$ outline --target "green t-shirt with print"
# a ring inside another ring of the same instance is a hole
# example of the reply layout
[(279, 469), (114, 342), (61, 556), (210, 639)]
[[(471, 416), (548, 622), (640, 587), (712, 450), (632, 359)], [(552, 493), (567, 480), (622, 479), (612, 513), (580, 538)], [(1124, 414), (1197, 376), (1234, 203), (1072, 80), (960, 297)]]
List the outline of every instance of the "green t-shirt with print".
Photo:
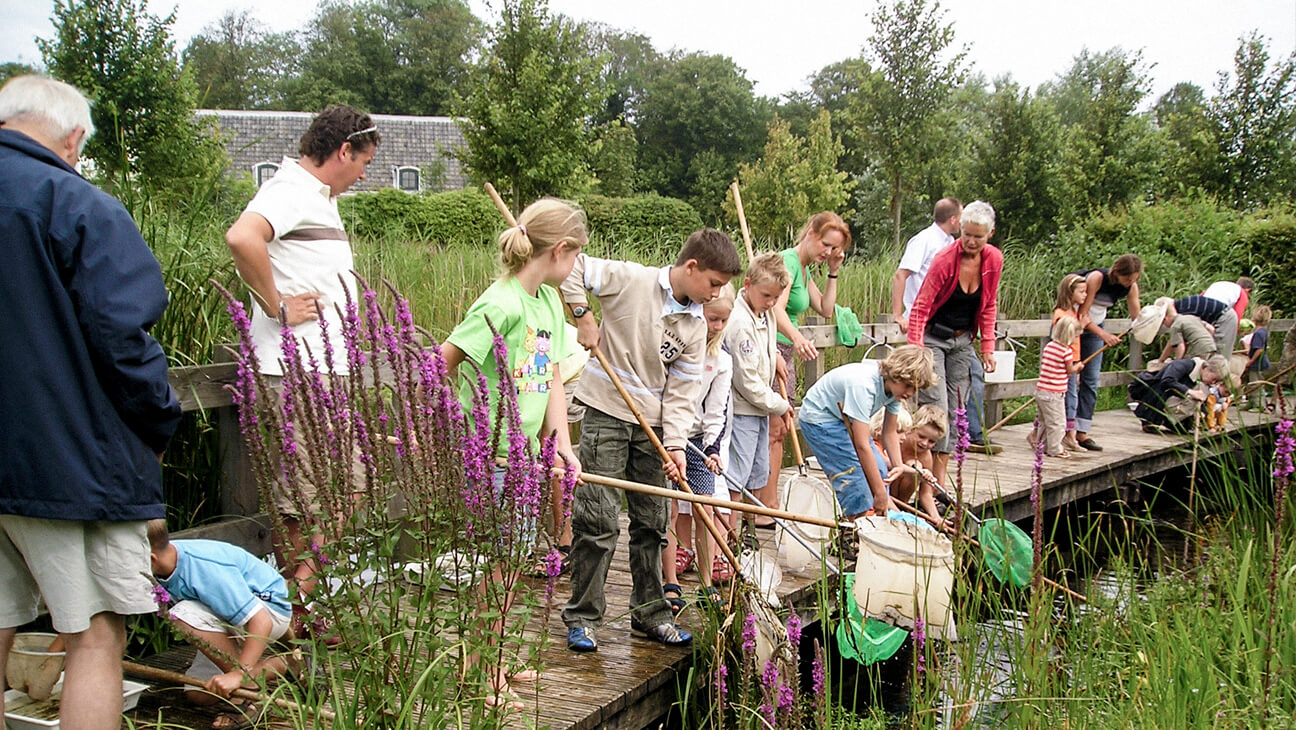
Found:
[[(805, 268), (801, 264), (795, 248), (790, 248), (781, 252), (784, 263), (791, 276), (791, 285), (786, 310), (790, 320), (795, 326), (798, 321), (798, 317), (809, 308), (810, 304), (805, 274)], [(790, 344), (790, 340), (780, 332), (777, 336), (777, 341), (784, 344)]]
[[(516, 390), (522, 429), (536, 447), (547, 406), (554, 365), (571, 354), (560, 295), (553, 287), (542, 285), (534, 297), (525, 291), (515, 277), (510, 276), (495, 282), (473, 302), (463, 320), (445, 340), (458, 348), (481, 369), (486, 378), (490, 392), (491, 417), (495, 417), (495, 406), (501, 391), (493, 350), (493, 336), (491, 325), (503, 336), (507, 349), (513, 386)], [(477, 373), (466, 363), (459, 367), (459, 398), (465, 411), (470, 410)], [(497, 456), (507, 456), (507, 439), (502, 435)]]

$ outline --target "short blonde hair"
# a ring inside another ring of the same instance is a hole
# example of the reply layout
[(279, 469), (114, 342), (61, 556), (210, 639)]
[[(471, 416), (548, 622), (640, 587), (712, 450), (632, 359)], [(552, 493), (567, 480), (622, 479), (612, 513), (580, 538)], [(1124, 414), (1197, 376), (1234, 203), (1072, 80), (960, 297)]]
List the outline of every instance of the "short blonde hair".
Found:
[[(877, 411), (870, 419), (869, 426), (875, 437), (880, 438), (882, 433), (885, 417), (888, 411), (884, 408)], [(897, 431), (900, 433), (904, 433), (912, 429), (912, 417), (907, 409), (902, 407), (896, 415)]]
[(166, 520), (162, 518), (156, 518), (147, 521), (146, 526), (146, 532), (151, 551), (155, 552), (166, 548), (170, 543)]
[(786, 288), (791, 282), (791, 275), (779, 253), (769, 252), (758, 255), (750, 262), (746, 274), (747, 285), (757, 286), (769, 283), (775, 283), (781, 288)]
[(1059, 318), (1052, 328), (1050, 336), (1052, 340), (1069, 345), (1081, 334), (1081, 325), (1077, 318), (1070, 316), (1064, 316)]
[(1272, 309), (1267, 305), (1260, 305), (1253, 312), (1252, 319), (1256, 327), (1264, 327), (1268, 325), (1272, 317)]
[(937, 440), (942, 439), (946, 434), (948, 427), (948, 417), (944, 410), (933, 404), (926, 404), (918, 408), (913, 415), (911, 430), (915, 431), (923, 426), (930, 426), (936, 429), (938, 433)]
[(566, 202), (552, 198), (543, 198), (529, 205), (518, 218), (518, 225), (507, 229), (498, 238), (501, 266), (505, 274), (516, 274), (534, 257), (545, 253), (561, 243), (566, 243), (575, 248), (582, 248), (588, 241), (585, 215), (580, 209)]
[(930, 350), (913, 345), (903, 345), (894, 349), (879, 365), (879, 370), (884, 379), (900, 382), (911, 386), (917, 390), (922, 390), (936, 384), (933, 357)]

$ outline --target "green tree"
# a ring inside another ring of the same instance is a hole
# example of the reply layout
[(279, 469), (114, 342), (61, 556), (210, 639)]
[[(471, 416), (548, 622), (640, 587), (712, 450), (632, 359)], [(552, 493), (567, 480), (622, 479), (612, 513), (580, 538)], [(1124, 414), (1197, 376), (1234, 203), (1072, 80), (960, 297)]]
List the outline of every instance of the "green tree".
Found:
[(1058, 124), (1051, 107), (1008, 78), (995, 81), (995, 88), (982, 112), (976, 115), (971, 147), (969, 178), (965, 187), (995, 206), (997, 237), (1007, 243), (1018, 241), (1032, 243), (1042, 240), (1052, 233), (1057, 212), (1056, 185)]
[(34, 74), (40, 72), (36, 68), (27, 64), (19, 62), (5, 62), (0, 65), (0, 87), (10, 79), (18, 76)]
[(94, 102), (92, 113), (97, 132), (85, 150), (110, 185), (120, 184), (128, 176), (136, 176), (156, 193), (177, 200), (190, 199), (195, 187), (211, 180), (226, 164), (224, 151), (210, 126), (194, 118), (196, 91), (192, 78), (179, 67), (169, 30), (175, 15), (160, 19), (147, 13), (144, 0), (55, 0), (54, 12), (55, 38), (37, 40), (50, 74), (83, 90)]
[(667, 196), (688, 200), (707, 222), (719, 221), (724, 194), (740, 163), (758, 158), (772, 107), (768, 100), (754, 96), (752, 84), (729, 57), (693, 53), (673, 56), (663, 62), (661, 69), (649, 79), (635, 129), (640, 142), (640, 166), (644, 186)]
[(859, 125), (858, 134), (876, 158), (877, 171), (888, 183), (893, 243), (898, 248), (901, 240), (904, 200), (913, 188), (911, 177), (919, 176), (940, 150), (940, 109), (948, 103), (954, 89), (963, 80), (965, 49), (953, 50), (954, 32), (938, 2), (928, 6), (926, 0), (895, 0), (893, 4), (880, 6), (873, 14), (874, 33), (868, 39), (865, 58), (881, 75), (878, 80), (850, 96), (852, 122)]
[(247, 11), (237, 12), (231, 10), (192, 39), (183, 54), (184, 64), (197, 84), (200, 104), (206, 108), (225, 109), (288, 109), (288, 84), (298, 75), (301, 50), (292, 33), (272, 33)]
[(1061, 213), (1064, 221), (1071, 222), (1098, 210), (1125, 205), (1148, 191), (1155, 170), (1157, 146), (1149, 116), (1137, 110), (1149, 92), (1141, 52), (1128, 53), (1117, 47), (1101, 53), (1084, 50), (1076, 57), (1071, 68), (1056, 81), (1045, 85), (1040, 92), (1052, 101), (1064, 130), (1059, 172)]
[(524, 202), (545, 194), (574, 194), (588, 185), (590, 177), (587, 157), (590, 138), (587, 123), (604, 97), (596, 62), (582, 51), (586, 46), (580, 28), (566, 17), (550, 17), (545, 0), (505, 0), (489, 46), (479, 63), (469, 96), (457, 102), (458, 113), (469, 120), (462, 129), (468, 146), (462, 158), (468, 172), (478, 181), (489, 180), (508, 193), (515, 210)]
[(1210, 101), (1208, 116), (1215, 128), (1220, 170), (1216, 192), (1239, 208), (1266, 204), (1279, 197), (1290, 197), (1292, 185), (1296, 180), (1296, 90), (1292, 82), (1296, 70), (1296, 54), (1270, 65), (1268, 48), (1263, 37), (1253, 32), (1249, 37), (1241, 39), (1234, 57), (1235, 67), (1233, 75), (1221, 74), (1217, 95)]
[(448, 115), (453, 94), (466, 88), (471, 70), (471, 58), (478, 48), (484, 29), (463, 0), (365, 0), (353, 4), (342, 0), (323, 0), (306, 34), (300, 81), (292, 100), (297, 109), (315, 110), (331, 103), (348, 103), (374, 113), (432, 115)]
[(1162, 163), (1161, 173), (1155, 185), (1155, 191), (1159, 197), (1168, 198), (1187, 194), (1192, 190), (1219, 189), (1218, 183), (1220, 175), (1216, 130), (1208, 116), (1208, 102), (1202, 89), (1190, 82), (1180, 82), (1159, 98), (1153, 108), (1153, 116), (1161, 142), (1160, 156)]
[[(853, 185), (846, 173), (837, 171), (837, 163), (844, 150), (841, 141), (832, 134), (830, 112), (822, 110), (810, 124), (808, 134), (805, 138), (792, 134), (789, 123), (775, 116), (770, 123), (763, 155), (756, 163), (740, 163), (738, 176), (741, 183), (745, 211), (754, 236), (773, 241), (790, 239), (792, 233), (811, 215), (825, 209), (848, 215), (843, 209)], [(732, 198), (725, 201), (726, 214), (736, 215)]]
[(648, 79), (661, 66), (662, 58), (647, 36), (622, 31), (600, 24), (585, 24), (585, 32), (590, 48), (589, 53), (601, 61), (601, 77), (606, 91), (601, 110), (595, 115), (594, 124), (601, 125), (623, 120), (632, 124), (636, 121), (639, 107), (643, 100)]
[(636, 188), (638, 144), (633, 129), (622, 121), (615, 121), (597, 128), (595, 141), (593, 146), (590, 165), (597, 181), (595, 187), (597, 193), (611, 197), (623, 197), (631, 195)]

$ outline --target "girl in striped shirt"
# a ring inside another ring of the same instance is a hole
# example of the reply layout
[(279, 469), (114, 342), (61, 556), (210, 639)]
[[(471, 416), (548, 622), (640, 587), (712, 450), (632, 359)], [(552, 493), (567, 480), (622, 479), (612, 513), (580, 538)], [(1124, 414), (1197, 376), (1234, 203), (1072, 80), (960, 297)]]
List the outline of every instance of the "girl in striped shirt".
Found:
[(1050, 340), (1042, 350), (1039, 376), (1035, 396), (1038, 418), (1038, 434), (1034, 429), (1028, 437), (1028, 442), (1034, 447), (1037, 439), (1044, 439), (1046, 452), (1049, 456), (1069, 458), (1070, 454), (1063, 447), (1062, 442), (1066, 429), (1065, 397), (1070, 376), (1080, 371), (1082, 367), (1075, 357), (1071, 344), (1079, 334), (1080, 324), (1076, 318), (1063, 316), (1057, 319), (1053, 326)]

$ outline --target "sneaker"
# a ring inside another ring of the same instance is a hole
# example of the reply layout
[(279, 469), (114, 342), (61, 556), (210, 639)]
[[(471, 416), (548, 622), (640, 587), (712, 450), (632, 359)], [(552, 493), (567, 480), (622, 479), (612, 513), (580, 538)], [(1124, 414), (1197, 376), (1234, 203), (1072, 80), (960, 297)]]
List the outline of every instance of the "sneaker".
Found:
[(575, 628), (570, 628), (568, 632), (567, 643), (569, 650), (584, 653), (593, 652), (597, 650), (597, 644), (593, 629), (586, 627), (577, 627)]
[(663, 623), (650, 627), (645, 627), (632, 618), (631, 625), (631, 633), (634, 637), (648, 639), (668, 646), (681, 647), (690, 644), (693, 637), (689, 632), (670, 622)]

